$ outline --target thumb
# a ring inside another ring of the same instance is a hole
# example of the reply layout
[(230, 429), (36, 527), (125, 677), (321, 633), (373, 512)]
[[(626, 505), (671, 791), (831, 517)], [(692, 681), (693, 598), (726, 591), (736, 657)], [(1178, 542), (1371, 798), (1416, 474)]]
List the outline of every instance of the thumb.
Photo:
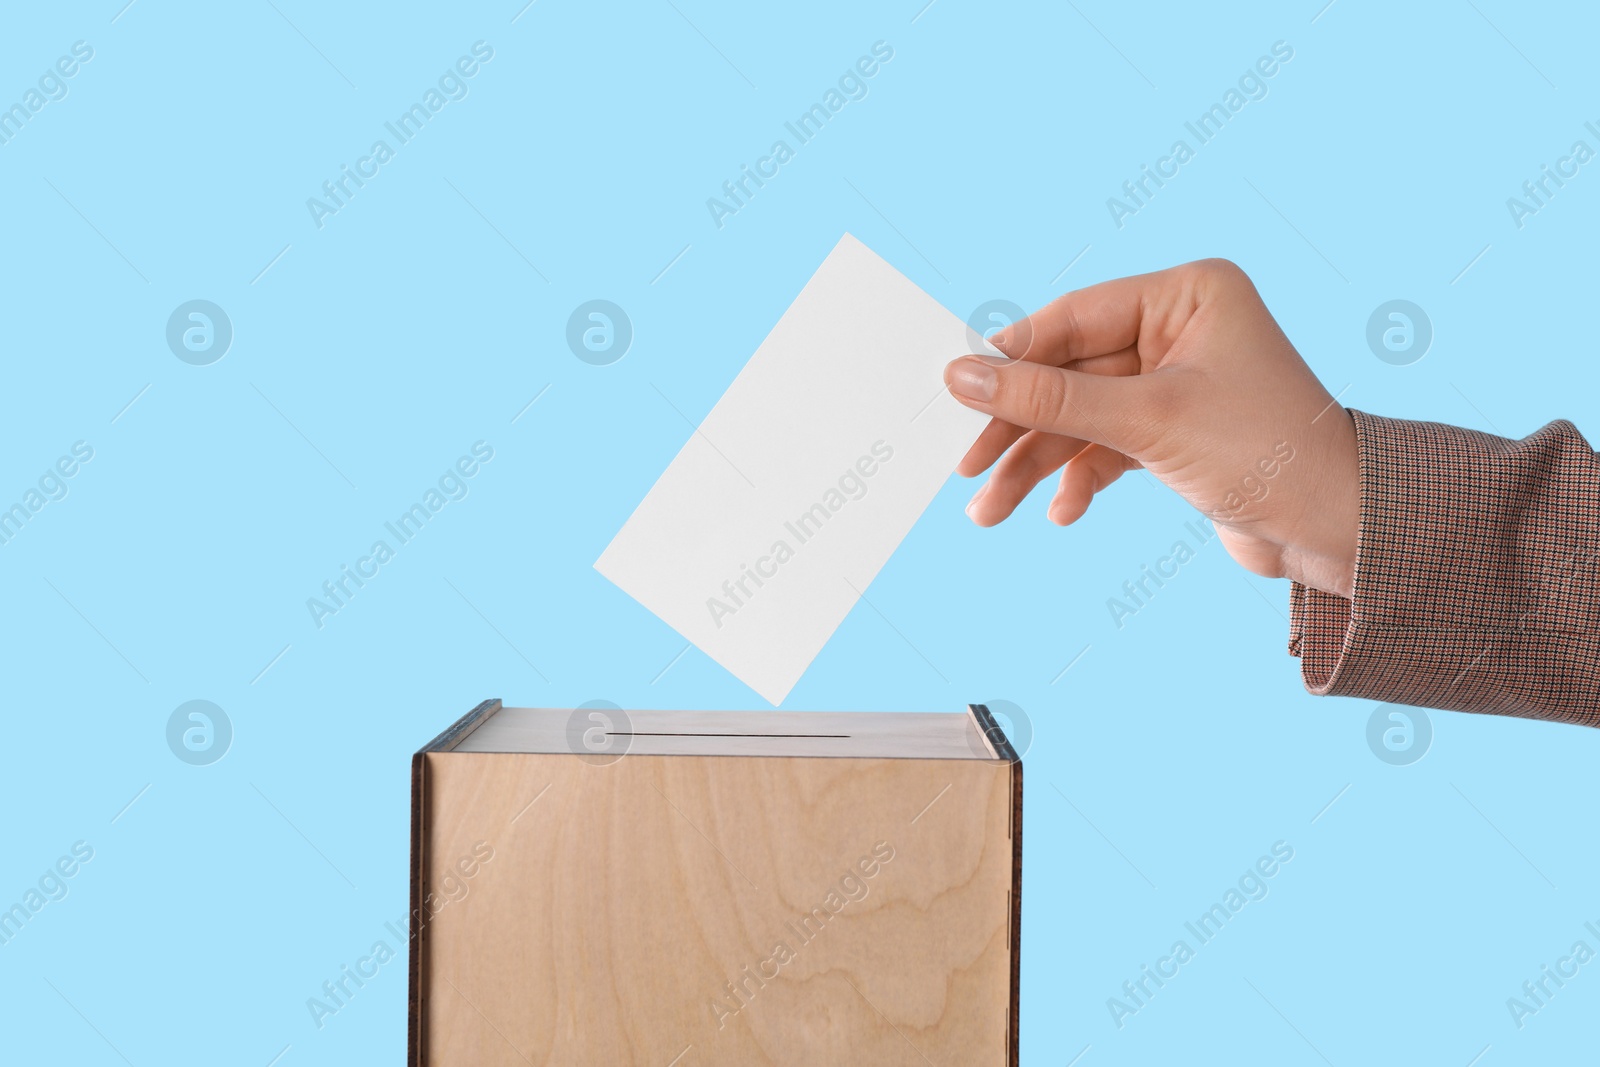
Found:
[(960, 357), (945, 367), (945, 384), (960, 403), (1014, 425), (1098, 443), (1137, 458), (1143, 429), (1151, 424), (1151, 409), (1157, 387), (1150, 376), (1110, 376), (1065, 369), (1033, 362), (977, 355)]

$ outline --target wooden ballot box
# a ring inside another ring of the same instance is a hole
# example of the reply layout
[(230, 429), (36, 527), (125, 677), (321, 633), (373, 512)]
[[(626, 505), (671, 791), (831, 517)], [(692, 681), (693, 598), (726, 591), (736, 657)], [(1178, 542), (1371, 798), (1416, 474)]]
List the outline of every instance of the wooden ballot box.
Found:
[(798, 1065), (1001, 1066), (1017, 1063), (1022, 789), (1022, 763), (986, 708), (974, 704), (965, 714), (629, 711), (598, 702), (575, 709), (508, 708), (493, 699), (478, 706), (415, 755), (413, 763), (409, 1061), (414, 1067)]

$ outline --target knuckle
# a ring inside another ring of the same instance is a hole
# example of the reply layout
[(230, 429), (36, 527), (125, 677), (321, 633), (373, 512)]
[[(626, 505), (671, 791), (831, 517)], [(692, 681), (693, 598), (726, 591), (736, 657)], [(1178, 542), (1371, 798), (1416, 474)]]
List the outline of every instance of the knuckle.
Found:
[(1142, 420), (1149, 429), (1172, 428), (1181, 424), (1185, 415), (1186, 395), (1168, 375), (1149, 375), (1144, 379), (1139, 409)]
[[(1054, 300), (1044, 309), (1026, 319), (1028, 332), (1026, 336), (1030, 346), (1036, 331), (1034, 319), (1044, 320), (1051, 340), (1050, 348), (1054, 354), (1047, 360), (1052, 363), (1068, 362), (1082, 357), (1085, 353), (1081, 303), (1082, 298), (1076, 293), (1067, 293)], [(1008, 354), (1015, 358), (1025, 358), (1025, 354), (1012, 349)], [(1007, 334), (1014, 334), (1018, 327), (1013, 327)], [(1046, 357), (1041, 349), (1041, 359)]]
[(1224, 258), (1213, 257), (1196, 261), (1188, 265), (1193, 268), (1197, 275), (1217, 279), (1235, 279), (1245, 277), (1245, 273), (1242, 268), (1232, 261)]
[(1032, 381), (1027, 390), (1026, 407), (1033, 425), (1051, 427), (1061, 424), (1071, 402), (1066, 373), (1050, 369), (1032, 375)]
[(1068, 302), (1061, 307), (1060, 327), (1063, 347), (1068, 360), (1081, 358), (1087, 354), (1084, 339), (1084, 331), (1079, 309), (1074, 303)]
[(1242, 291), (1253, 290), (1253, 284), (1245, 271), (1233, 261), (1222, 258), (1208, 258), (1186, 265), (1192, 280), (1203, 288), (1221, 291)]

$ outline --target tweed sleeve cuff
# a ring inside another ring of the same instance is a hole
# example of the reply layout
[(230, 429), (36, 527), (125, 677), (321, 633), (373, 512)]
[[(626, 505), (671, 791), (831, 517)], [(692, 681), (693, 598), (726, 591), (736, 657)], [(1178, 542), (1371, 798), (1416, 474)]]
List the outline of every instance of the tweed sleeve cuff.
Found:
[(1352, 410), (1360, 461), (1360, 520), (1353, 593), (1351, 600), (1292, 584), (1289, 652), (1300, 657), (1303, 681), (1309, 691), (1444, 709), (1505, 714), (1600, 726), (1600, 461), (1571, 423), (1558, 421), (1519, 441), (1440, 424), (1388, 419)]

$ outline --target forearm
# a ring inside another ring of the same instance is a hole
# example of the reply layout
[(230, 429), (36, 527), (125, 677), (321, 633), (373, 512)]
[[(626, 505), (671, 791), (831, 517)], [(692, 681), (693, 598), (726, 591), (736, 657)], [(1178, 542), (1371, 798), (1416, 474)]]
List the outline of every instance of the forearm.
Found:
[(1290, 652), (1301, 657), (1303, 678), (1309, 691), (1455, 710), (1507, 714), (1600, 726), (1600, 461), (1571, 423), (1555, 422), (1520, 442), (1439, 424), (1387, 419), (1352, 411), (1360, 459), (1360, 519), (1352, 597), (1346, 599), (1296, 584), (1292, 587)]

